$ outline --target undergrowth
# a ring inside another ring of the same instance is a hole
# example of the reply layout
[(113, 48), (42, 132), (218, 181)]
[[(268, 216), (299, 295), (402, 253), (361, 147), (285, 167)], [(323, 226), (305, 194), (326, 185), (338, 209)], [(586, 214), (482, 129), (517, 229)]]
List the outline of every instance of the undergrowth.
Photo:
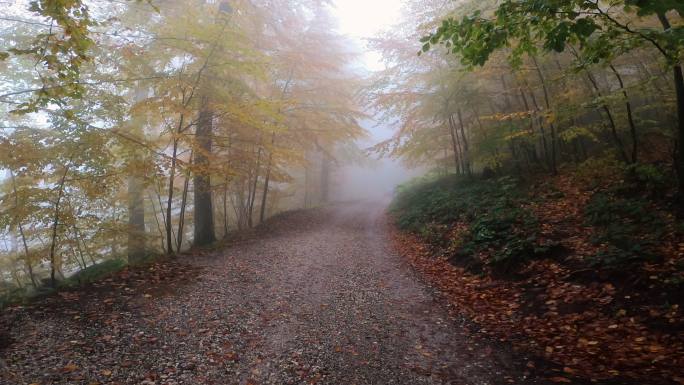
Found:
[(667, 213), (672, 212), (672, 197), (667, 195), (673, 188), (674, 174), (655, 164), (643, 163), (627, 164), (617, 161), (614, 157), (607, 156), (591, 159), (579, 166), (575, 174), (577, 181), (589, 190), (591, 195), (584, 210), (584, 222), (592, 229), (590, 239), (598, 251), (587, 259), (590, 266), (614, 269), (627, 269), (644, 262), (661, 262), (662, 258), (658, 251), (658, 247), (664, 239), (668, 230), (668, 222)]
[[(0, 309), (10, 305), (24, 303), (53, 294), (60, 291), (77, 288), (87, 284), (99, 281), (121, 271), (128, 266), (130, 266), (126, 260), (121, 258), (112, 258), (87, 267), (62, 280), (57, 281), (56, 287), (52, 287), (48, 279), (38, 280), (41, 284), (35, 288), (31, 286), (26, 286), (19, 288), (15, 287), (8, 290), (0, 296)], [(135, 265), (144, 265), (153, 262), (160, 257), (156, 255), (150, 254)]]
[(509, 271), (521, 263), (545, 253), (549, 247), (540, 244), (537, 239), (539, 227), (537, 219), (532, 212), (524, 208), (523, 203), (527, 195), (524, 188), (516, 179), (507, 177), (494, 180), (470, 179), (451, 175), (443, 177), (418, 179), (400, 187), (390, 210), (401, 229), (420, 234), (430, 243), (436, 246), (447, 249), (450, 244), (449, 233), (452, 225), (465, 222), (468, 230), (458, 242), (458, 249), (453, 251), (455, 259), (469, 267), (477, 268), (487, 266), (499, 271)]
[(76, 273), (65, 280), (59, 283), (59, 287), (63, 288), (76, 287), (103, 279), (112, 274), (122, 270), (123, 268), (127, 266), (127, 262), (122, 259), (111, 259), (88, 267)]
[[(532, 203), (541, 203), (543, 199), (561, 203), (568, 198), (555, 187), (552, 178), (536, 188), (543, 194), (533, 194), (522, 183), (511, 177), (487, 180), (450, 175), (446, 176), (429, 176), (416, 179), (400, 187), (390, 208), (399, 228), (421, 235), (426, 242), (452, 257), (453, 261), (478, 272), (484, 267), (507, 272), (532, 259), (550, 257), (556, 242), (539, 237), (540, 219), (528, 207)], [(591, 232), (586, 234), (597, 250), (585, 260), (587, 266), (614, 269), (628, 269), (639, 263), (662, 261), (657, 248), (668, 232), (664, 191), (668, 191), (669, 176), (653, 165), (647, 164), (626, 165), (609, 158), (590, 161), (598, 164), (587, 164), (575, 171), (573, 178), (588, 197), (586, 206), (581, 208), (582, 219)], [(455, 236), (453, 230), (458, 224), (466, 230)], [(597, 174), (598, 170), (610, 170), (610, 178)]]

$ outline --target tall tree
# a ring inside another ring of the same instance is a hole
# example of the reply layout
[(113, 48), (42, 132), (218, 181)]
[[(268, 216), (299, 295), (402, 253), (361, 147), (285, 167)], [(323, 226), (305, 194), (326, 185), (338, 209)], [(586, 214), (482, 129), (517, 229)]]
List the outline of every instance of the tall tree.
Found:
[[(684, 35), (681, 27), (673, 28), (668, 18), (668, 12), (672, 11), (684, 16), (684, 4), (678, 1), (644, 0), (624, 0), (607, 3), (591, 0), (578, 0), (543, 2), (532, 0), (513, 1), (505, 0), (497, 5), (492, 16), (478, 10), (461, 18), (447, 17), (434, 32), (420, 39), (424, 44), (421, 52), (427, 52), (433, 44), (443, 43), (449, 51), (460, 56), (461, 61), (468, 66), (483, 66), (495, 51), (510, 47), (510, 59), (515, 64), (519, 64), (523, 55), (528, 54), (534, 57), (540, 46), (547, 51), (564, 52), (570, 44), (577, 45), (585, 58), (592, 63), (609, 62), (615, 57), (640, 47), (649, 46), (660, 54), (674, 74), (673, 82), (676, 93), (679, 120), (677, 130), (678, 144), (684, 147), (684, 78), (682, 71), (680, 51), (684, 45)], [(680, 196), (684, 194), (684, 149), (677, 152), (675, 164), (678, 176)], [(660, 28), (640, 18), (657, 17), (660, 22)], [(554, 152), (556, 144), (554, 138), (552, 146)]]
[(208, 105), (208, 100), (205, 97), (201, 102), (202, 106), (199, 115), (196, 133), (197, 148), (194, 152), (194, 165), (195, 169), (194, 184), (194, 244), (198, 246), (204, 246), (212, 243), (216, 240), (214, 226), (212, 188), (211, 183), (209, 159), (212, 153), (213, 113)]

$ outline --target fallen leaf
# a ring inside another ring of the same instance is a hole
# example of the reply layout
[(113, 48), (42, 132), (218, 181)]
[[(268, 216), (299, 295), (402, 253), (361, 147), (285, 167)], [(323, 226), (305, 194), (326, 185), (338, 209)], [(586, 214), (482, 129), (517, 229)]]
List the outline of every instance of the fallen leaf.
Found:
[(75, 364), (72, 362), (71, 362), (65, 366), (61, 369), (61, 372), (66, 373), (70, 373), (75, 371), (78, 370), (79, 367)]

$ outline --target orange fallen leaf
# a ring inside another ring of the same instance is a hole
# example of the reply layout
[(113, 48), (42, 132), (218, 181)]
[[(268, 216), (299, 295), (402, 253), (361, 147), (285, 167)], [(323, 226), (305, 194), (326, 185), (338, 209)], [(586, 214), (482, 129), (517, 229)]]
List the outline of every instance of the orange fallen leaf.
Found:
[(69, 363), (60, 370), (64, 373), (70, 373), (75, 371), (78, 370), (78, 366), (73, 363)]

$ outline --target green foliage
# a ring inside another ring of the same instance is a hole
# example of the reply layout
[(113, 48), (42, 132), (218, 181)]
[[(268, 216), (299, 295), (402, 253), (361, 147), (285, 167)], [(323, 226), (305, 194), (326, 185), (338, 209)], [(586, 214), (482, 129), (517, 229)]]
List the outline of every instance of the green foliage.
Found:
[(598, 245), (603, 246), (600, 252), (590, 260), (591, 264), (610, 267), (625, 266), (630, 264), (646, 261), (654, 261), (657, 257), (654, 248), (662, 238), (664, 234), (664, 220), (648, 200), (635, 196), (626, 196), (615, 190), (595, 193), (585, 208), (585, 215), (587, 224), (593, 226), (595, 231), (592, 241)]
[[(596, 63), (609, 60), (616, 55), (646, 44), (656, 47), (670, 62), (679, 60), (679, 51), (684, 45), (684, 35), (681, 28), (673, 28), (669, 31), (656, 28), (646, 28), (636, 29), (616, 15), (601, 2), (589, 0), (557, 0), (549, 1), (527, 0), (506, 0), (499, 4), (492, 17), (484, 17), (479, 10), (460, 19), (446, 18), (435, 32), (423, 38), (423, 53), (433, 45), (443, 43), (452, 53), (459, 54), (463, 63), (472, 66), (483, 66), (495, 51), (506, 47), (510, 48), (511, 63), (519, 64), (523, 54), (535, 54), (539, 43), (547, 51), (564, 52), (569, 44), (578, 45), (589, 62)], [(610, 1), (612, 7), (620, 7), (628, 14), (641, 16), (662, 15), (671, 10), (682, 13), (682, 2), (651, 0)]]
[(626, 165), (617, 159), (615, 155), (611, 153), (605, 156), (592, 157), (578, 165), (575, 174), (576, 178), (582, 183), (592, 188), (596, 188), (603, 183), (607, 182), (615, 178), (616, 175), (624, 175)]
[(576, 174), (579, 181), (596, 191), (588, 202), (584, 212), (586, 224), (594, 227), (593, 242), (603, 249), (589, 261), (596, 265), (616, 267), (622, 264), (628, 265), (657, 258), (654, 248), (663, 237), (665, 220), (660, 212), (655, 209), (653, 201), (670, 188), (672, 179), (662, 168), (652, 164), (638, 163), (628, 165), (616, 160), (613, 155), (590, 159), (579, 166)]
[(400, 228), (415, 232), (423, 232), (425, 226), (431, 223), (444, 224), (450, 224), (458, 221), (467, 207), (466, 196), (457, 192), (464, 192), (456, 188), (463, 179), (452, 177), (438, 178), (430, 177), (416, 179), (397, 188), (397, 198), (393, 201), (390, 211), (397, 215), (398, 224)]
[(5, 291), (0, 297), (0, 310), (7, 306), (21, 302), (27, 298), (29, 294), (28, 288), (24, 287), (20, 288), (14, 287), (9, 290)]
[(548, 251), (546, 247), (537, 244), (538, 223), (532, 213), (522, 207), (519, 200), (508, 198), (512, 191), (504, 185), (500, 192), (493, 194), (488, 204), (474, 219), (469, 226), (470, 232), (466, 238), (463, 247), (466, 253), (478, 253), (482, 251), (493, 251), (492, 258), (489, 263), (498, 269), (509, 270), (518, 264)]
[(99, 280), (119, 271), (123, 269), (127, 264), (125, 260), (121, 259), (111, 259), (88, 267), (76, 273), (64, 281), (60, 283), (60, 287), (69, 287), (78, 286)]
[(627, 166), (625, 171), (626, 175), (626, 179), (635, 189), (652, 193), (662, 192), (667, 190), (672, 180), (671, 176), (663, 170), (663, 168), (652, 164), (642, 163), (635, 163)]
[(475, 180), (452, 176), (435, 179), (420, 179), (400, 188), (390, 210), (396, 216), (398, 227), (421, 234), (429, 243), (440, 246), (447, 246), (445, 234), (453, 224), (460, 222), (467, 223), (469, 230), (459, 245), (458, 254), (477, 259), (482, 252), (490, 258), (479, 262), (499, 270), (510, 270), (522, 262), (543, 254), (548, 250), (547, 246), (538, 244), (536, 235), (538, 230), (537, 220), (531, 212), (523, 207), (526, 194), (515, 179), (507, 177), (491, 181)]
[(664, 193), (671, 187), (672, 179), (671, 172), (667, 171), (660, 165), (645, 163), (626, 164), (618, 160), (613, 153), (607, 156), (593, 157), (578, 166), (575, 175), (585, 184), (592, 188), (610, 187), (615, 192), (631, 195), (649, 195), (654, 196)]

